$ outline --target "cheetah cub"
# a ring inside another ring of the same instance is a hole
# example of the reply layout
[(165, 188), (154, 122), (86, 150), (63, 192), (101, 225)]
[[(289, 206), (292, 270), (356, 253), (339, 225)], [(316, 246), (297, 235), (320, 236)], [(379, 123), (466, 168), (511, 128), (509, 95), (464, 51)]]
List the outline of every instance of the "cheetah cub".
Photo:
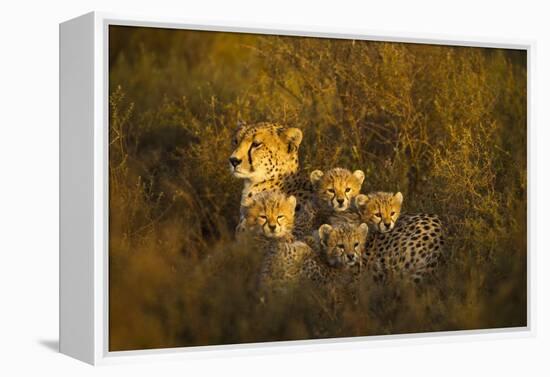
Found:
[(239, 233), (246, 233), (261, 237), (265, 239), (275, 239), (290, 240), (292, 237), (292, 233), (294, 225), (296, 201), (295, 196), (287, 196), (281, 192), (277, 191), (265, 191), (246, 198), (241, 203), (241, 215), (244, 221), (240, 223)]
[(366, 195), (359, 195), (355, 198), (354, 205), (359, 214), (360, 219), (368, 224), (372, 231), (367, 241), (365, 252), (363, 257), (367, 268), (372, 271), (375, 280), (383, 280), (390, 274), (395, 274), (409, 278), (416, 282), (420, 282), (425, 276), (431, 274), (436, 268), (441, 258), (443, 241), (443, 231), (441, 221), (437, 215), (427, 214), (401, 215), (401, 209), (403, 201), (403, 195), (399, 192), (395, 194), (384, 192), (377, 192)]
[(342, 283), (346, 285), (356, 280), (361, 270), (362, 262), (362, 256), (368, 233), (368, 228), (367, 224), (363, 223), (359, 225), (346, 223), (340, 223), (336, 225), (322, 224), (315, 235), (317, 246), (317, 252), (313, 258), (308, 258), (303, 265), (303, 275), (310, 279), (311, 281), (325, 285), (336, 284)]
[(325, 173), (320, 170), (313, 171), (310, 175), (310, 180), (314, 189), (314, 204), (316, 211), (315, 221), (311, 228), (316, 229), (323, 223), (331, 223), (348, 222), (347, 217), (351, 215), (351, 209), (353, 200), (360, 192), (362, 184), (365, 178), (365, 174), (360, 170), (351, 171), (341, 168), (334, 168), (329, 170)]
[(355, 198), (354, 203), (356, 209), (358, 209), (361, 219), (371, 226), (375, 232), (386, 233), (393, 229), (400, 214), (403, 201), (403, 196), (400, 191), (395, 194), (386, 192), (374, 192), (367, 195), (360, 194)]
[(295, 196), (289, 196), (277, 191), (266, 191), (254, 195), (242, 203), (244, 209), (243, 213), (245, 221), (246, 231), (260, 239), (259, 245), (263, 250), (264, 254), (261, 266), (258, 285), (261, 302), (265, 301), (265, 296), (272, 292), (287, 292), (297, 281), (301, 275), (303, 261), (311, 256), (312, 250), (308, 245), (300, 241), (295, 241), (292, 234), (295, 214), (296, 200)]

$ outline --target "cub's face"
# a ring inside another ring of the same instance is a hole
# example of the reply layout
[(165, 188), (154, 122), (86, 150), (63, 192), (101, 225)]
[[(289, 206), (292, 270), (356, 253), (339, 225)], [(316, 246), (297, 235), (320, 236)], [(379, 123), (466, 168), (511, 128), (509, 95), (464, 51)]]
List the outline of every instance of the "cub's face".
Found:
[(400, 214), (403, 200), (403, 195), (399, 192), (395, 194), (384, 192), (378, 192), (365, 195), (358, 195), (355, 199), (355, 206), (359, 211), (362, 221), (366, 222), (379, 232), (384, 233), (391, 231), (394, 227), (397, 220)]
[(302, 132), (296, 128), (289, 128), (278, 125), (266, 123), (260, 123), (255, 125), (241, 125), (237, 130), (234, 136), (233, 142), (234, 150), (229, 159), (230, 170), (235, 177), (249, 180), (253, 182), (261, 182), (279, 174), (283, 174), (296, 171), (298, 164), (298, 149), (302, 139)]
[(340, 212), (345, 211), (350, 208), (351, 203), (354, 197), (360, 193), (361, 187), (365, 177), (364, 173), (360, 170), (353, 171), (353, 173), (346, 169), (339, 168), (335, 168), (324, 173), (319, 170), (313, 171), (310, 175), (310, 180), (315, 190), (318, 199), (321, 204), (327, 206), (335, 211)]
[(251, 229), (254, 233), (260, 234), (268, 238), (278, 238), (290, 236), (292, 232), (294, 223), (294, 213), (297, 199), (293, 196), (287, 196), (279, 192), (267, 191), (255, 195), (250, 198), (246, 198), (242, 204), (247, 228)]
[(368, 232), (368, 225), (364, 223), (357, 225), (344, 223), (334, 226), (325, 224), (320, 227), (318, 231), (318, 237), (320, 245), (321, 253), (329, 266), (337, 268), (342, 267), (350, 267), (355, 265), (361, 263), (363, 252)]

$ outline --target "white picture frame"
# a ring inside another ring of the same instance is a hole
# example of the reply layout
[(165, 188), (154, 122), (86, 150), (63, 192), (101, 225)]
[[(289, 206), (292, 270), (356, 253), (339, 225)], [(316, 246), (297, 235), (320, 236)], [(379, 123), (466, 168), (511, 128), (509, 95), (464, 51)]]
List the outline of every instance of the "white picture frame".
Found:
[[(327, 339), (251, 344), (208, 346), (166, 349), (109, 352), (108, 347), (108, 92), (108, 25), (120, 25), (284, 35), (322, 37), (466, 46), (522, 49), (527, 51), (528, 83), (528, 173), (532, 171), (532, 112), (531, 85), (533, 78), (533, 57), (535, 46), (534, 41), (500, 39), (472, 38), (402, 33), (384, 33), (359, 30), (317, 28), (308, 26), (258, 25), (250, 24), (205, 22), (153, 17), (140, 17), (116, 14), (93, 12), (60, 24), (60, 352), (91, 364), (105, 364), (151, 360), (214, 357), (249, 354), (281, 353), (316, 350), (379, 346), (398, 343), (414, 343), (460, 341), (535, 336), (534, 269), (535, 251), (532, 246), (532, 227), (528, 227), (527, 298), (527, 326), (515, 328)], [(528, 224), (532, 223), (533, 216), (532, 205), (528, 201)], [(533, 197), (533, 186), (528, 185), (529, 198)]]

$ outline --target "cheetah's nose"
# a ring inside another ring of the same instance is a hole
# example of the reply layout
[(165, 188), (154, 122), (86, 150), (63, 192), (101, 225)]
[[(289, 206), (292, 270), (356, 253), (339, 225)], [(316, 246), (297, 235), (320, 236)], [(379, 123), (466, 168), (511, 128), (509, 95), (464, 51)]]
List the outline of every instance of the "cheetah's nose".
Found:
[(389, 228), (391, 226), (391, 222), (384, 222), (385, 226)]
[(242, 160), (235, 157), (230, 157), (229, 160), (230, 164), (234, 167), (237, 167), (242, 161)]
[(270, 223), (269, 227), (272, 232), (275, 231), (276, 227), (276, 225), (271, 225)]
[(341, 207), (344, 203), (344, 199), (343, 198), (341, 199), (337, 199), (337, 201)]
[(349, 261), (354, 261), (355, 259), (355, 255), (353, 254), (347, 254), (347, 257)]

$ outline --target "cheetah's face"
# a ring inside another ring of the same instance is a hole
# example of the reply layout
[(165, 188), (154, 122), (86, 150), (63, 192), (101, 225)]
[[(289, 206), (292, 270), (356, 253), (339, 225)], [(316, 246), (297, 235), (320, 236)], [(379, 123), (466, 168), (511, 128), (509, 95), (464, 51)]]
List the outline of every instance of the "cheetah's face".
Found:
[(249, 180), (253, 182), (261, 182), (278, 175), (293, 172), (298, 168), (298, 149), (302, 139), (302, 132), (296, 128), (289, 128), (278, 125), (265, 123), (260, 123), (255, 125), (243, 125), (239, 127), (235, 134), (233, 141), (234, 150), (229, 159), (231, 172), (235, 177)]
[(251, 229), (257, 233), (269, 238), (280, 238), (290, 236), (292, 232), (294, 223), (294, 213), (297, 199), (293, 196), (287, 196), (283, 193), (272, 191), (266, 191), (245, 199), (242, 204), (247, 225)]
[(399, 192), (395, 194), (384, 192), (378, 192), (365, 195), (359, 195), (356, 197), (354, 202), (355, 206), (359, 211), (362, 220), (366, 222), (376, 230), (382, 233), (387, 233), (393, 229), (400, 214), (403, 200), (403, 195)]
[(354, 171), (353, 173), (346, 169), (339, 168), (335, 168), (324, 173), (318, 170), (313, 171), (310, 175), (310, 180), (315, 189), (318, 200), (325, 205), (337, 212), (345, 211), (350, 208), (353, 198), (359, 194), (365, 177), (363, 171), (359, 170)]
[(361, 263), (362, 255), (365, 245), (366, 239), (368, 232), (368, 225), (364, 223), (356, 225), (346, 223), (333, 226), (324, 223), (318, 230), (318, 237), (320, 245), (321, 253), (328, 265), (335, 268), (346, 267), (350, 267), (355, 265)]

